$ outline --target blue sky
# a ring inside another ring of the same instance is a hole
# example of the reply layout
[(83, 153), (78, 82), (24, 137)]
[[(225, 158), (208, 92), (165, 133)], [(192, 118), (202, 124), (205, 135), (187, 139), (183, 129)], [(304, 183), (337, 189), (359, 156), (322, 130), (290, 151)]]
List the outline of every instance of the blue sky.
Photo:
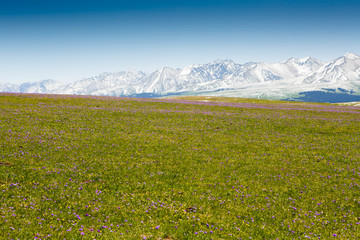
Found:
[(87, 1), (65, 0), (0, 0), (0, 83), (14, 83), (47, 79), (69, 82), (96, 75), (103, 72), (113, 72), (131, 69), (143, 70), (149, 72), (163, 66), (180, 68), (193, 64), (210, 62), (217, 59), (231, 59), (239, 63), (254, 61), (278, 62), (291, 57), (301, 57), (310, 56), (326, 61), (340, 56), (350, 51), (360, 55), (360, 0), (283, 0), (267, 1), (255, 0), (251, 1), (219, 0), (157, 0), (153, 1), (131, 0), (127, 1), (117, 0)]

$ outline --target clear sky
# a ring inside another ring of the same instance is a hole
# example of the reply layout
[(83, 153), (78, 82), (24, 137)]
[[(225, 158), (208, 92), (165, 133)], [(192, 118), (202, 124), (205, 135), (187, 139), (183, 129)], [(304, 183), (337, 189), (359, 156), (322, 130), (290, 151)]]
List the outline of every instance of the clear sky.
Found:
[(350, 51), (360, 55), (360, 0), (250, 0), (246, 1), (236, 0), (68, 0), (0, 0), (0, 83), (13, 83), (51, 79), (68, 82), (97, 75), (103, 72), (113, 72), (134, 69), (150, 72), (162, 66), (181, 68), (191, 64), (206, 63), (219, 59), (231, 59), (239, 63), (254, 61), (278, 62), (291, 57), (297, 58), (311, 56), (326, 61), (343, 55)]

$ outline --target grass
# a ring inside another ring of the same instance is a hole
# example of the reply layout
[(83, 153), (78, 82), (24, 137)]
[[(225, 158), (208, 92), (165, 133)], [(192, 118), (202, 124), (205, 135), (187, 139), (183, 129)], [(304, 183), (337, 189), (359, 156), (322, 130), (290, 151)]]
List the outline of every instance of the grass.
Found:
[(0, 239), (250, 239), (327, 239), (331, 238), (346, 239), (360, 239), (360, 191), (359, 187), (360, 165), (360, 107), (340, 106), (245, 99), (191, 98), (166, 100), (57, 95), (15, 94), (0, 94)]

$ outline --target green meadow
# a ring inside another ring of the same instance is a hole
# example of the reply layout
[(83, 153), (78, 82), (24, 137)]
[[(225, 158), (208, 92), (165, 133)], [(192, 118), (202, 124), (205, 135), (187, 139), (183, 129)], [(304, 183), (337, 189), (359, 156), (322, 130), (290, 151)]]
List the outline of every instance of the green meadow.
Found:
[(107, 97), (24, 94), (2, 94), (0, 96), (0, 239), (360, 239), (360, 107), (230, 98), (204, 97), (185, 97), (173, 99), (139, 99)]

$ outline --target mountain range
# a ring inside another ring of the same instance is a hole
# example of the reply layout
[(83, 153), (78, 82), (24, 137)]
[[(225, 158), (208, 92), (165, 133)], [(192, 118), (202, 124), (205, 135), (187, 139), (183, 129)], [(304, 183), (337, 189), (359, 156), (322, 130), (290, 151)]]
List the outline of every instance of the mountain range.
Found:
[(63, 83), (52, 80), (44, 80), (36, 82), (29, 82), (18, 84), (0, 84), (0, 92), (57, 94), (90, 95), (143, 97), (161, 97), (181, 95), (201, 95), (258, 98), (295, 100), (325, 102), (339, 102), (360, 101), (360, 56), (350, 52), (329, 62), (325, 62), (309, 57), (298, 59), (292, 58), (278, 63), (252, 62), (241, 64), (236, 63), (231, 60), (217, 60), (210, 63), (193, 65), (180, 69), (165, 67), (159, 69), (151, 73), (147, 73), (135, 70), (131, 70), (112, 73), (103, 73), (97, 76), (80, 80), (70, 83)]

